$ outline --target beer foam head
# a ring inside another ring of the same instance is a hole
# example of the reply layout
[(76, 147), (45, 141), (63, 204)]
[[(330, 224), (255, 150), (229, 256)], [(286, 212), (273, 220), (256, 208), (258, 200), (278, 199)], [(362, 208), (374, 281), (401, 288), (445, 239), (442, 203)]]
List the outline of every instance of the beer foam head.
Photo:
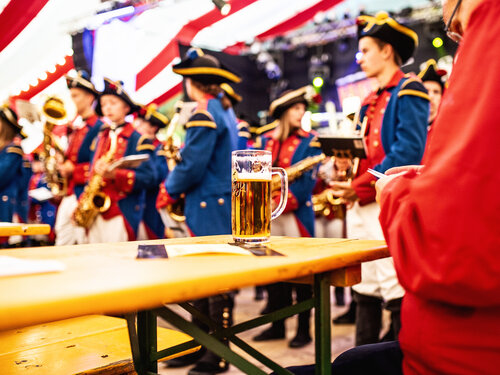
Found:
[(268, 181), (272, 179), (271, 172), (269, 171), (261, 171), (259, 172), (241, 172), (237, 173), (237, 177), (235, 177), (239, 180), (247, 180)]

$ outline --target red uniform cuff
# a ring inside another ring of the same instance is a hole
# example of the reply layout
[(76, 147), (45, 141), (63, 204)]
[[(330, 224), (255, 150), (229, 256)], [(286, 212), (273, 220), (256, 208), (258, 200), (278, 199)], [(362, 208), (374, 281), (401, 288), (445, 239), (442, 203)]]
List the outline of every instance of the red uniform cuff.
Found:
[(168, 193), (164, 185), (162, 184), (161, 183), (159, 192), (157, 196), (156, 204), (156, 208), (159, 209), (165, 208), (167, 205), (175, 203), (177, 199), (172, 198)]
[(375, 185), (377, 178), (369, 173), (365, 172), (358, 177), (353, 180), (352, 186), (356, 193), (359, 199), (359, 204), (362, 206), (371, 203), (375, 201), (376, 194)]
[(135, 180), (135, 172), (131, 170), (127, 169), (119, 169), (115, 171), (115, 185), (117, 189), (126, 193), (128, 193), (132, 191), (134, 186)]

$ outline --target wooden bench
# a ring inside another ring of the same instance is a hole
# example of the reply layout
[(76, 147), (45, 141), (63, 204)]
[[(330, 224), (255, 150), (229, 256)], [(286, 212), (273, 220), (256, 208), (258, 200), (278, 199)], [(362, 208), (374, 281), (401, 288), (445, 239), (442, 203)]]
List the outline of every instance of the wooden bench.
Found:
[[(126, 321), (119, 318), (97, 315), (91, 315), (13, 330), (0, 332), (0, 371), (1, 375), (22, 374), (36, 375), (77, 374), (104, 374), (108, 375), (123, 374), (134, 374), (130, 344)], [(158, 328), (158, 349), (164, 349), (192, 340), (189, 336), (180, 332), (163, 328)], [(161, 359), (166, 360), (196, 351), (198, 347)]]

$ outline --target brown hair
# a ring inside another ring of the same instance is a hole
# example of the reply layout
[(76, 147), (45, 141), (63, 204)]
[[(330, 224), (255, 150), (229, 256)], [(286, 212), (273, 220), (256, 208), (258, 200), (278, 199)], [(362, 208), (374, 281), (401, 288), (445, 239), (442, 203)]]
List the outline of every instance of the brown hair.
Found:
[(403, 63), (402, 59), (395, 49), (391, 44), (384, 41), (376, 37), (373, 37), (374, 40), (377, 45), (378, 45), (379, 49), (383, 49), (385, 46), (389, 44), (391, 47), (393, 51), (394, 61), (397, 66), (400, 67), (404, 64)]
[(203, 92), (211, 95), (217, 98), (221, 97), (220, 100), (224, 109), (226, 110), (232, 106), (231, 102), (219, 85), (215, 84), (204, 84), (192, 79), (191, 84), (198, 89)]
[(13, 127), (7, 123), (7, 121), (2, 117), (4, 116), (0, 116), (0, 150), (2, 150), (9, 144), (10, 144), (15, 137), (17, 133)]

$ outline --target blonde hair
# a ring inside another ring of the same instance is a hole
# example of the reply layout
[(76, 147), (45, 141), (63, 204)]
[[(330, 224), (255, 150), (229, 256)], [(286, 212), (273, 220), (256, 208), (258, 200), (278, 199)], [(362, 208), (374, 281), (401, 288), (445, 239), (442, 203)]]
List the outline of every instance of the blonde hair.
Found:
[(1, 115), (0, 117), (0, 150), (2, 150), (9, 144), (10, 144), (17, 134), (14, 128), (10, 125), (7, 122)]
[(203, 92), (213, 96), (216, 98), (220, 98), (220, 100), (224, 109), (228, 109), (228, 108), (232, 107), (230, 99), (226, 96), (224, 92), (220, 86), (216, 84), (205, 84), (201, 83), (198, 81), (191, 79), (191, 84), (199, 90)]

